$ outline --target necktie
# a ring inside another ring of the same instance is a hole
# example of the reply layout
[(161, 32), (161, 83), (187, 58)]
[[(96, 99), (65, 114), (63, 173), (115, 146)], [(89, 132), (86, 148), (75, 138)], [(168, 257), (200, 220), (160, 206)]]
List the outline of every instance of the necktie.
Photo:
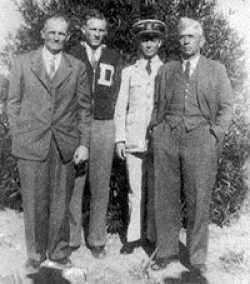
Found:
[(149, 75), (150, 75), (152, 71), (151, 66), (151, 60), (150, 58), (147, 62), (146, 66), (146, 70)]
[(52, 79), (54, 76), (56, 71), (55, 64), (55, 56), (53, 56), (50, 58), (49, 65), (49, 77)]
[(190, 61), (186, 61), (185, 68), (185, 69), (184, 73), (186, 78), (189, 79), (190, 75), (190, 64), (191, 66)]

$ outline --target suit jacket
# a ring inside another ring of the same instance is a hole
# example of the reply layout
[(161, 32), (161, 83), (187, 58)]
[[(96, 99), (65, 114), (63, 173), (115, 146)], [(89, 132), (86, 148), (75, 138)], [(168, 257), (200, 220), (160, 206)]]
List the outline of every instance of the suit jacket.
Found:
[[(196, 88), (197, 100), (201, 112), (210, 125), (210, 130), (216, 137), (218, 142), (221, 142), (229, 125), (232, 115), (232, 108), (233, 94), (230, 82), (229, 80), (224, 66), (218, 62), (208, 59), (203, 56), (201, 56), (197, 65), (197, 84)], [(182, 68), (181, 61), (172, 61), (161, 67), (156, 79), (155, 98), (154, 108), (150, 125), (153, 127), (162, 122), (165, 118), (167, 106), (175, 92), (172, 82), (174, 82), (176, 76), (182, 72)]]
[(72, 159), (74, 151), (79, 144), (88, 146), (89, 142), (89, 134), (91, 119), (91, 101), (90, 88), (85, 65), (81, 62), (70, 55), (63, 53), (60, 65), (51, 83), (46, 73), (42, 57), (42, 48), (17, 57), (14, 61), (11, 72), (7, 110), (10, 130), (12, 137), (12, 151), (15, 156), (26, 159), (37, 160), (44, 160), (47, 156), (50, 146), (52, 135), (55, 139), (62, 156), (65, 161)]
[(154, 100), (154, 87), (155, 77), (158, 71), (159, 67), (163, 65), (163, 63), (157, 55), (152, 61), (151, 65), (152, 71), (149, 76), (145, 68), (146, 59), (138, 59), (135, 64), (125, 67), (122, 72), (121, 85), (115, 109), (115, 141), (118, 142), (125, 141), (127, 151), (132, 152), (143, 152), (147, 150), (146, 132), (149, 124), (152, 112)]

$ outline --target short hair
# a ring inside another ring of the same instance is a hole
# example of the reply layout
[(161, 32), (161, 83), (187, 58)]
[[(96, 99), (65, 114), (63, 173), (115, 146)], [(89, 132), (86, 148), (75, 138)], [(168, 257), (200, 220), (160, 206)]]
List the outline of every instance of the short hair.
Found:
[(69, 18), (66, 14), (60, 13), (59, 12), (57, 13), (50, 14), (45, 17), (43, 22), (43, 26), (42, 29), (46, 27), (47, 22), (51, 19), (60, 19), (66, 22), (68, 26), (68, 30), (70, 26), (70, 22), (71, 23)]
[(179, 20), (177, 28), (179, 32), (191, 27), (195, 29), (199, 35), (200, 36), (204, 36), (204, 33), (203, 28), (200, 22), (194, 19), (186, 17), (183, 17)]
[(86, 25), (87, 21), (92, 18), (93, 18), (106, 21), (107, 24), (107, 21), (103, 13), (96, 9), (89, 9), (84, 13), (83, 22), (82, 20), (82, 25)]

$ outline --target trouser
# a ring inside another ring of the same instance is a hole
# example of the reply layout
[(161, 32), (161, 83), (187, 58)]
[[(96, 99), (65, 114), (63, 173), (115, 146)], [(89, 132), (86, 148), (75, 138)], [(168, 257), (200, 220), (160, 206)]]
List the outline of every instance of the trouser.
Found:
[[(130, 190), (129, 193), (129, 206), (130, 218), (127, 229), (127, 233), (126, 238), (128, 242), (132, 242), (138, 240), (142, 238), (146, 238), (151, 241), (155, 241), (154, 209), (153, 204), (153, 186), (152, 181), (153, 175), (152, 160), (150, 155), (146, 153), (128, 153), (126, 156), (126, 161), (128, 176)], [(146, 233), (143, 231), (146, 226)]]
[(114, 150), (114, 120), (93, 120), (91, 130), (90, 150), (89, 167), (89, 181), (91, 197), (90, 204), (90, 214), (89, 227), (88, 244), (91, 246), (103, 246), (106, 242), (106, 219), (110, 188), (110, 180)]
[(73, 247), (77, 247), (81, 245), (82, 220), (82, 209), (83, 197), (86, 180), (86, 173), (82, 173), (84, 174), (77, 175), (75, 178), (75, 183), (70, 202), (70, 246)]
[(182, 186), (187, 206), (187, 247), (189, 254), (191, 264), (204, 264), (206, 258), (208, 242), (209, 206), (211, 193), (215, 180), (217, 163), (216, 158), (216, 138), (209, 131), (209, 126), (201, 126), (189, 132), (186, 131), (184, 126), (180, 125), (173, 129), (164, 121), (154, 129), (153, 134), (154, 165), (155, 185), (155, 206), (158, 252), (156, 257), (171, 257), (179, 254), (178, 247), (179, 233), (181, 226), (180, 205), (180, 192)]
[(56, 145), (53, 137), (48, 156), (45, 161), (38, 161), (18, 159), (18, 166), (21, 184), (21, 191), (23, 203), (26, 242), (27, 250), (27, 256), (32, 259), (40, 261), (46, 257), (46, 253), (51, 260), (59, 261), (69, 256), (70, 252), (69, 247), (69, 210), (68, 210), (71, 191), (74, 183), (74, 170), (72, 161), (66, 163), (62, 161), (61, 157)]
[(130, 242), (138, 240), (141, 238), (141, 220), (142, 222), (141, 214), (142, 210), (141, 209), (142, 204), (141, 202), (142, 198), (143, 184), (143, 154), (126, 154), (126, 162), (130, 189), (129, 192), (129, 212), (130, 218), (127, 229), (127, 242)]

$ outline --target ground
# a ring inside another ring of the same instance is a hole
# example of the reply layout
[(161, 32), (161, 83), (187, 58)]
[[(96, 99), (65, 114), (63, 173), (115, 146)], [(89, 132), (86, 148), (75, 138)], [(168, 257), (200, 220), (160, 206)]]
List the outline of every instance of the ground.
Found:
[[(180, 265), (161, 274), (154, 274), (148, 270), (144, 270), (148, 260), (147, 254), (140, 248), (136, 249), (134, 254), (127, 256), (120, 255), (121, 242), (117, 235), (109, 235), (107, 243), (107, 257), (102, 260), (95, 260), (83, 243), (80, 249), (76, 251), (72, 254), (72, 260), (75, 266), (79, 268), (76, 272), (84, 272), (87, 276), (87, 283), (92, 284), (132, 284), (136, 283), (141, 284), (168, 283), (170, 284), (187, 283), (177, 279), (177, 275), (184, 267)], [(213, 224), (210, 225), (210, 238), (207, 263), (208, 269), (202, 283), (217, 284), (250, 284), (250, 193), (241, 212), (239, 219), (232, 221), (231, 225), (221, 228)], [(25, 255), (24, 229), (23, 222), (23, 214), (12, 210), (0, 211), (0, 284), (14, 283), (17, 284), (23, 283), (49, 284), (84, 283), (85, 280), (79, 280), (79, 277), (74, 278), (74, 273), (64, 276), (71, 281), (66, 281), (58, 271), (54, 272), (42, 270), (37, 274), (32, 273), (27, 275), (23, 267), (26, 256)], [(184, 230), (181, 235), (181, 240), (186, 239)], [(250, 165), (247, 169), (250, 177)]]

